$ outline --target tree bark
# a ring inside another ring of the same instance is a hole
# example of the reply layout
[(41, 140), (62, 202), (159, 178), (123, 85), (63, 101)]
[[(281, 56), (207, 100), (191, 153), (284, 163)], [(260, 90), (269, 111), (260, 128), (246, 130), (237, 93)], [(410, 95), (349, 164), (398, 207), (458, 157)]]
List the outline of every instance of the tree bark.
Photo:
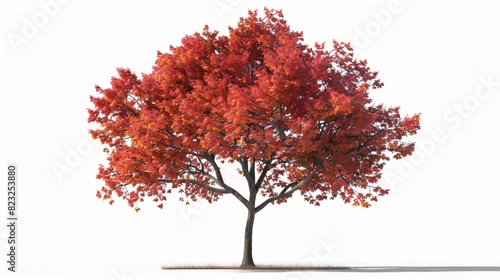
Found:
[(240, 266), (242, 268), (255, 267), (254, 260), (253, 262), (252, 247), (253, 228), (255, 216), (255, 207), (249, 207), (244, 237), (244, 244), (243, 257), (242, 262)]
[(243, 159), (239, 161), (241, 165), (245, 177), (246, 177), (249, 189), (249, 198), (246, 207), (248, 211), (244, 237), (244, 243), (243, 258), (240, 267), (243, 268), (250, 268), (255, 267), (253, 259), (252, 249), (253, 237), (253, 229), (256, 211), (255, 207), (256, 203), (257, 189), (255, 183), (255, 161), (251, 162), (249, 167), (249, 163), (248, 159)]

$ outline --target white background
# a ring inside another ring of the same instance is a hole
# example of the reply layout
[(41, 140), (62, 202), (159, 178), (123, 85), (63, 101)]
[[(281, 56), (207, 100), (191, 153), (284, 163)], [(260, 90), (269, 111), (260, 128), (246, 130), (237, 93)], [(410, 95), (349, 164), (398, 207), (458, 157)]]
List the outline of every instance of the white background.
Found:
[[(257, 264), (357, 266), (362, 265), (478, 265), (492, 266), (500, 264), (499, 130), (500, 60), (500, 4), (494, 1), (455, 2), (449, 1), (351, 1), (252, 1), (221, 0), (197, 1), (103, 1), (9, 0), (0, 2), (1, 34), (0, 80), (1, 100), (1, 181), (6, 182), (7, 165), (14, 162), (18, 167), (18, 274), (5, 274), (11, 279), (90, 277), (94, 279), (151, 279), (168, 275), (177, 278), (196, 276), (195, 272), (179, 273), (159, 270), (160, 265), (239, 265), (246, 211), (234, 197), (226, 197), (216, 204), (183, 205), (174, 195), (163, 210), (146, 203), (137, 214), (121, 200), (112, 206), (94, 196), (103, 183), (95, 179), (98, 163), (106, 163), (98, 143), (88, 138), (87, 110), (90, 106), (89, 95), (95, 95), (94, 85), (107, 86), (117, 67), (128, 67), (139, 74), (150, 71), (158, 51), (167, 52), (169, 45), (178, 45), (184, 35), (201, 31), (205, 24), (223, 33), (250, 9), (281, 8), (293, 30), (304, 31), (306, 43), (340, 41), (352, 42), (357, 58), (367, 59), (371, 68), (380, 71), (380, 77), (386, 86), (372, 93), (374, 102), (401, 107), (403, 114), (422, 113), (421, 130), (415, 138), (417, 150), (413, 158), (388, 163), (382, 183), (392, 191), (369, 209), (356, 208), (337, 201), (324, 203), (321, 207), (308, 206), (298, 195), (286, 205), (271, 205), (257, 215), (254, 231), (254, 259)], [(269, 279), (311, 279), (332, 277), (326, 274), (265, 274), (258, 274)], [(473, 279), (470, 273), (434, 274), (435, 279)], [(0, 226), (0, 254), (6, 256), (7, 227)], [(253, 278), (252, 274), (210, 272), (211, 276)], [(2, 183), (0, 207), (6, 209), (6, 184)], [(394, 275), (362, 274), (373, 279), (397, 279)], [(6, 257), (0, 257), (1, 274), (6, 270)], [(412, 278), (424, 279), (430, 275), (408, 274)], [(358, 279), (352, 274), (337, 274), (346, 279)], [(486, 272), (482, 277), (498, 277)], [(145, 265), (135, 270), (131, 265)]]

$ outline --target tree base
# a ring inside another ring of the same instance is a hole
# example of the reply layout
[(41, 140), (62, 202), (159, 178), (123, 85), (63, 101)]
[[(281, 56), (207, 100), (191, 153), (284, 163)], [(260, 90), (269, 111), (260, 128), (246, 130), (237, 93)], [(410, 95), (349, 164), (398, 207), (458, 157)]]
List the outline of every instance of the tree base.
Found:
[(254, 264), (252, 256), (246, 256), (242, 262), (241, 261), (240, 268), (243, 269), (249, 269), (256, 268), (256, 265)]
[(256, 267), (256, 265), (254, 264), (241, 264), (239, 268), (242, 269), (255, 269)]

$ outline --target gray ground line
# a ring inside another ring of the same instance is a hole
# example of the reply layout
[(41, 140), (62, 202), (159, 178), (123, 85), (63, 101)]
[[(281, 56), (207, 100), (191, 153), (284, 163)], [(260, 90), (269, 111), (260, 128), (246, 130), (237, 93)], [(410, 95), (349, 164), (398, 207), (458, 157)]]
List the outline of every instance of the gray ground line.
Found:
[(348, 268), (347, 271), (358, 272), (491, 272), (500, 271), (500, 266), (364, 266), (360, 267), (356, 267)]
[(346, 267), (281, 267), (277, 266), (275, 267), (259, 267), (247, 269), (244, 269), (236, 267), (189, 267), (162, 267), (163, 270), (234, 270), (244, 272), (290, 272), (297, 271), (320, 272), (336, 272), (379, 273), (402, 272), (500, 272), (500, 266), (368, 266)]

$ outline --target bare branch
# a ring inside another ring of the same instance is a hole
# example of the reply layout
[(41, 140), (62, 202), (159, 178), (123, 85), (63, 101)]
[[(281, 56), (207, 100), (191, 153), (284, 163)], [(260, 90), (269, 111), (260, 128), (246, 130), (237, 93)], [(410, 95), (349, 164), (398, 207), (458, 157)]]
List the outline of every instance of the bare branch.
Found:
[[(196, 180), (188, 179), (183, 179), (178, 181), (178, 182), (183, 183), (189, 183), (194, 184), (201, 187), (213, 192), (218, 193), (229, 193), (229, 191), (225, 189), (223, 189), (215, 188), (209, 185), (203, 183)], [(170, 183), (174, 182), (172, 180), (162, 179), (157, 179), (161, 182), (168, 183)]]
[(377, 134), (378, 136), (379, 130), (372, 135), (367, 138), (367, 140), (362, 143), (359, 144), (358, 147), (356, 147), (344, 153), (344, 155), (348, 155), (350, 153), (354, 151), (358, 151), (359, 152), (363, 147), (367, 146), (369, 141), (375, 137)]
[[(298, 190), (308, 182), (317, 172), (315, 171), (308, 175), (302, 180), (299, 182), (294, 182), (290, 184), (278, 195), (269, 198), (263, 202), (258, 206), (255, 209), (256, 213), (257, 213), (270, 203), (275, 201), (279, 199), (285, 198), (289, 196), (294, 192)], [(284, 190), (288, 187), (290, 189), (286, 190)], [(292, 187), (291, 186), (292, 184), (296, 184)]]
[(298, 183), (299, 183), (299, 181), (295, 181), (291, 183), (290, 183), (284, 188), (283, 189), (280, 193), (279, 195), (284, 195), (289, 188), (290, 190), (290, 188)]
[(249, 186), (254, 185), (254, 181), (251, 174), (251, 167), (249, 167), (249, 161), (246, 157), (242, 159), (238, 158), (237, 161), (238, 162), (239, 162), (242, 168), (243, 174), (248, 183)]
[(270, 170), (269, 163), (266, 163), (266, 164), (259, 177), (255, 185), (257, 191), (259, 190), (262, 185), (263, 182), (269, 170)]
[(252, 180), (254, 183), (255, 185), (255, 160), (253, 160), (250, 165), (249, 170), (250, 175), (252, 179)]
[(216, 177), (208, 173), (204, 172), (203, 174), (213, 180), (215, 183), (234, 196), (246, 207), (248, 207), (249, 203), (250, 202), (237, 191), (231, 187), (226, 184), (222, 179), (222, 175), (220, 171), (220, 169), (215, 161), (215, 157), (214, 157), (210, 155), (206, 155), (204, 158), (211, 164), (214, 169), (216, 173)]
[(217, 179), (222, 183), (224, 183), (224, 180), (222, 174), (218, 165), (215, 160), (215, 156), (214, 155), (206, 154), (205, 153), (204, 157), (212, 166), (216, 174)]

